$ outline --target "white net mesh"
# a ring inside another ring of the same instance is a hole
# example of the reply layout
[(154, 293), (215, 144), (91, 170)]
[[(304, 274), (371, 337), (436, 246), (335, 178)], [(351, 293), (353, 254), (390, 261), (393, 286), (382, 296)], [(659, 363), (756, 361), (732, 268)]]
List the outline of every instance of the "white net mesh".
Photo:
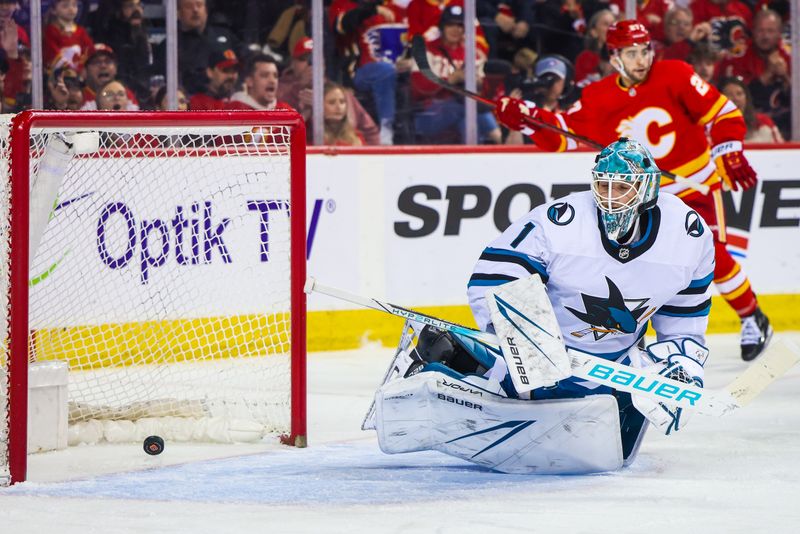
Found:
[[(289, 432), (290, 420), (290, 186), (289, 127), (246, 127), (126, 128), (102, 129), (74, 136), (87, 128), (33, 130), (31, 138), (31, 248), (35, 253), (30, 264), (30, 362), (61, 360), (69, 365), (69, 396), (70, 442), (95, 440), (74, 430), (92, 419), (137, 420), (144, 418), (173, 417), (247, 422), (262, 432)], [(237, 440), (237, 436), (210, 436), (195, 432), (194, 439)], [(61, 141), (62, 137), (80, 153), (72, 154)], [(57, 194), (46, 189), (57, 180)]]

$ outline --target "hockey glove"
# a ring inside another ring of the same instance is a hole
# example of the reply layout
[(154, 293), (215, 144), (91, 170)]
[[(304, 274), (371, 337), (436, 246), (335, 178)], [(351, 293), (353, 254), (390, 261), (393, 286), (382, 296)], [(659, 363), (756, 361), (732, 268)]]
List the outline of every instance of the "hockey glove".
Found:
[(495, 101), (495, 114), (499, 121), (511, 130), (520, 131), (525, 125), (523, 116), (531, 116), (531, 110), (525, 102), (519, 99), (504, 96)]
[[(707, 348), (700, 345), (692, 339), (685, 338), (656, 343), (649, 345), (646, 351), (635, 351), (631, 355), (632, 365), (678, 381), (703, 387), (704, 366), (709, 352)], [(668, 435), (683, 428), (693, 412), (662, 402), (658, 402), (642, 396), (632, 395), (634, 406), (652, 423), (663, 432)]]
[(715, 146), (711, 152), (711, 156), (714, 160), (718, 173), (726, 185), (734, 191), (738, 191), (740, 186), (744, 191), (756, 185), (757, 179), (756, 173), (752, 168), (742, 152), (742, 143), (739, 141), (726, 141)]

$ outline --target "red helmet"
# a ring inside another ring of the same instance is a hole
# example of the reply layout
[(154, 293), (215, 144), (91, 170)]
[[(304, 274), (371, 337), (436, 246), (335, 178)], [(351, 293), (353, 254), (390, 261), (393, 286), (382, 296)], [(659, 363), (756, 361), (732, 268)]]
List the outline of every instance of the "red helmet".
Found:
[(638, 44), (647, 44), (651, 42), (651, 38), (649, 33), (645, 26), (636, 20), (622, 20), (610, 26), (607, 33), (606, 45), (609, 51), (616, 50)]

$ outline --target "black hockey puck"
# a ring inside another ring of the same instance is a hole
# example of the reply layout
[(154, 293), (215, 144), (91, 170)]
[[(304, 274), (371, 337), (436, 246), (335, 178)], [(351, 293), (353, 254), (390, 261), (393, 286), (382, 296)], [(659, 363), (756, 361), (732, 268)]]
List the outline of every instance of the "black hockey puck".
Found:
[(145, 452), (149, 455), (158, 455), (162, 453), (164, 449), (164, 442), (162, 438), (158, 436), (150, 436), (144, 439), (143, 448)]

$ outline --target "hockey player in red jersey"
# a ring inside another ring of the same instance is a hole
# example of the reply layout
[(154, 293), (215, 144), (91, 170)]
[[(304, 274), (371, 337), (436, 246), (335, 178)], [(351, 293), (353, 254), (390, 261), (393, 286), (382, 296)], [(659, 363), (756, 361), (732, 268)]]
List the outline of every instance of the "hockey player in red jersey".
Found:
[[(722, 182), (733, 190), (753, 188), (758, 179), (742, 151), (742, 143), (747, 127), (736, 106), (698, 76), (686, 62), (669, 60), (654, 63), (650, 35), (644, 26), (632, 19), (615, 23), (608, 31), (607, 42), (611, 63), (618, 72), (586, 87), (581, 98), (565, 113), (556, 114), (537, 107), (531, 102), (505, 97), (498, 99), (496, 112), (501, 122), (530, 136), (539, 147), (552, 151), (564, 151), (578, 146), (574, 140), (548, 129), (533, 130), (523, 126), (523, 115), (528, 115), (606, 145), (619, 137), (633, 137), (648, 148), (656, 160), (658, 167), (710, 187), (710, 192), (705, 196), (681, 182), (662, 177), (661, 189), (679, 197), (702, 216), (714, 232), (716, 265), (714, 279), (720, 293), (741, 318), (741, 353), (744, 360), (753, 360), (764, 350), (772, 334), (768, 319), (760, 309), (748, 279), (737, 262), (726, 249), (726, 231), (721, 195)], [(706, 136), (707, 128), (712, 142), (710, 146)]]

